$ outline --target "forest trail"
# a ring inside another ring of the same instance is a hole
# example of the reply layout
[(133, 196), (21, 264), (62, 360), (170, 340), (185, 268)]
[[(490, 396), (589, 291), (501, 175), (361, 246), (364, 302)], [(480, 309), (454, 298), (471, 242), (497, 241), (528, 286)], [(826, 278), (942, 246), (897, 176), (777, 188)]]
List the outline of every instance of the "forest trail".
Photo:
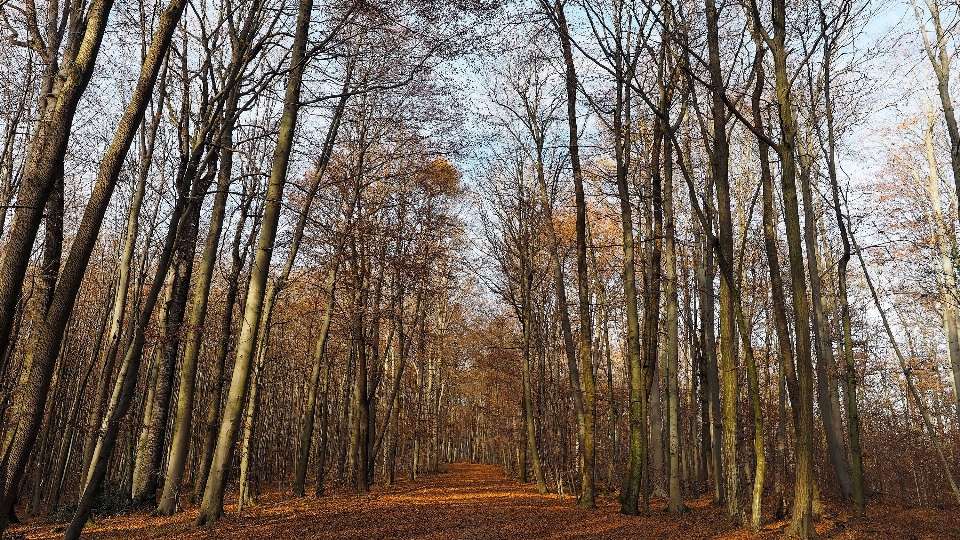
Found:
[[(210, 528), (194, 528), (191, 523), (197, 512), (193, 506), (171, 518), (153, 517), (146, 513), (105, 518), (84, 530), (83, 538), (207, 538), (380, 540), (393, 539), (449, 540), (540, 539), (758, 539), (779, 538), (787, 522), (770, 523), (757, 535), (730, 525), (722, 508), (710, 504), (709, 497), (685, 501), (691, 511), (681, 516), (667, 514), (663, 503), (653, 499), (650, 519), (619, 515), (619, 504), (613, 497), (599, 496), (597, 511), (580, 510), (573, 497), (539, 496), (533, 484), (521, 484), (505, 476), (501, 467), (455, 463), (445, 467), (445, 472), (389, 487), (374, 486), (368, 496), (342, 492), (328, 497), (278, 500), (275, 492), (264, 496), (260, 505), (245, 508), (243, 518), (236, 515), (236, 506), (227, 506), (227, 516)], [(825, 537), (841, 539), (901, 539), (924, 540), (960, 538), (960, 526), (955, 512), (882, 508), (869, 510), (870, 519), (854, 523), (840, 517), (822, 520), (816, 529)], [(46, 523), (10, 527), (3, 539), (36, 539), (61, 538), (62, 525)]]

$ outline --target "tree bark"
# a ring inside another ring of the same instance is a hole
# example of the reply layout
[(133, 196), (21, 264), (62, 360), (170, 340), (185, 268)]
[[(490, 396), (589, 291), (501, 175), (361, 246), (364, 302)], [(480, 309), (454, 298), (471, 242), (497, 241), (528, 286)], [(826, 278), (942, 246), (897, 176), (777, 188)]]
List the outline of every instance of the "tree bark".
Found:
[[(173, 0), (162, 14), (130, 102), (125, 109), (114, 138), (103, 159), (94, 188), (65, 262), (48, 311), (29, 351), (19, 387), (19, 395), (10, 430), (4, 438), (4, 454), (7, 460), (3, 473), (3, 503), (0, 509), (10, 509), (16, 499), (20, 481), (37, 435), (49, 388), (51, 374), (62, 342), (65, 327), (70, 316), (108, 205), (133, 138), (142, 120), (173, 33), (185, 5), (185, 0)], [(94, 28), (106, 22), (92, 19), (107, 16), (108, 9), (102, 12), (95, 11), (102, 2), (94, 4), (84, 41), (80, 48), (80, 57), (97, 54), (90, 47), (98, 47), (103, 30)], [(8, 263), (17, 266), (17, 249), (11, 250), (12, 235), (0, 266), (0, 275), (15, 276), (8, 272)], [(4, 335), (9, 328), (4, 328), (5, 292), (10, 279), (6, 279), (0, 287), (0, 336)], [(7, 511), (0, 511), (0, 532), (7, 527)], [(0, 345), (5, 345), (4, 337), (0, 337)], [(13, 234), (18, 228), (16, 217)]]
[(237, 349), (237, 357), (223, 418), (220, 427), (216, 449), (199, 514), (195, 521), (198, 526), (214, 522), (223, 515), (223, 499), (229, 464), (233, 456), (233, 448), (249, 380), (251, 362), (256, 350), (255, 344), (262, 310), (266, 283), (276, 235), (289, 160), (300, 106), (300, 94), (306, 59), (305, 53), (313, 4), (312, 0), (300, 0), (293, 46), (291, 50), (291, 71), (288, 79), (278, 141), (275, 149), (257, 251), (248, 288), (243, 321)]

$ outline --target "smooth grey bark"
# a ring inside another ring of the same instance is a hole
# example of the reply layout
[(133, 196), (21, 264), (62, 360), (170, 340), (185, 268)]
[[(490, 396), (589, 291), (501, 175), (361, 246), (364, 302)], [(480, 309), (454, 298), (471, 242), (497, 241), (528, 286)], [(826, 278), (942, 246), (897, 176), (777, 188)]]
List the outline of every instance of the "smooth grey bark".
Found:
[(274, 154), (259, 240), (248, 289), (233, 375), (219, 431), (217, 445), (199, 514), (195, 521), (198, 526), (214, 522), (223, 515), (223, 499), (229, 464), (233, 456), (234, 445), (249, 379), (251, 364), (256, 351), (256, 343), (263, 306), (266, 282), (276, 236), (284, 188), (298, 115), (301, 105), (300, 96), (306, 61), (306, 48), (313, 4), (312, 0), (300, 0), (299, 4), (294, 41), (291, 50), (291, 69), (288, 78), (278, 140)]
[(843, 497), (850, 500), (854, 494), (851, 477), (846, 465), (846, 453), (843, 445), (842, 424), (836, 375), (837, 371), (830, 328), (827, 323), (824, 306), (817, 246), (817, 231), (814, 218), (816, 212), (813, 201), (810, 169), (812, 165), (808, 156), (802, 155), (800, 159), (801, 169), (799, 177), (804, 211), (804, 238), (808, 271), (810, 275), (810, 297), (814, 342), (817, 360), (816, 368), (818, 405), (823, 424), (828, 453)]
[(215, 355), (214, 369), (210, 377), (214, 381), (204, 422), (202, 446), (194, 478), (193, 502), (201, 499), (204, 491), (215, 448), (219, 425), (226, 359), (231, 350), (232, 342), (233, 313), (240, 287), (241, 275), (245, 261), (257, 234), (257, 225), (253, 226), (244, 244), (243, 234), (254, 194), (255, 183), (251, 183), (240, 204), (239, 217), (231, 247), (231, 265), (227, 280), (227, 289), (224, 302), (224, 309), (219, 322), (220, 336)]
[[(837, 280), (844, 339), (843, 351), (845, 390), (846, 395), (845, 406), (847, 417), (847, 427), (850, 449), (853, 486), (853, 501), (856, 514), (861, 516), (865, 514), (865, 503), (863, 463), (860, 439), (860, 426), (857, 391), (857, 378), (853, 348), (851, 321), (847, 288), (847, 268), (852, 252), (848, 231), (844, 222), (840, 197), (836, 158), (836, 133), (834, 125), (834, 103), (832, 99), (832, 61), (838, 39), (835, 34), (832, 39), (824, 39), (824, 92), (825, 114), (827, 125), (826, 143), (828, 174), (830, 181), (836, 221), (839, 228), (844, 251), (837, 263)], [(821, 14), (821, 25), (826, 26), (825, 15)], [(960, 357), (960, 344), (956, 352)]]
[(220, 138), (220, 144), (223, 149), (218, 173), (217, 192), (214, 200), (208, 233), (205, 242), (197, 280), (195, 284), (182, 364), (176, 412), (170, 446), (170, 455), (167, 466), (163, 491), (157, 511), (161, 515), (170, 516), (176, 511), (180, 488), (189, 448), (198, 362), (214, 268), (216, 263), (229, 189), (232, 183), (233, 145), (233, 129), (237, 92), (233, 91), (225, 111), (225, 121)]

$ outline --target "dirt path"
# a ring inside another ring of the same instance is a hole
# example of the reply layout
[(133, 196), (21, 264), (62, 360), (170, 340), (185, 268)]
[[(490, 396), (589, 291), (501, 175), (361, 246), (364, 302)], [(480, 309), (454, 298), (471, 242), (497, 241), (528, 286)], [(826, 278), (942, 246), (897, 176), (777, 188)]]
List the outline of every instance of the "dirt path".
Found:
[[(104, 519), (85, 530), (85, 538), (286, 538), (298, 540), (319, 539), (428, 539), (432, 540), (503, 539), (575, 539), (584, 538), (636, 539), (779, 538), (784, 523), (773, 523), (757, 535), (730, 526), (722, 509), (711, 505), (708, 499), (686, 501), (692, 511), (680, 516), (667, 515), (662, 504), (653, 505), (651, 518), (626, 517), (618, 514), (619, 504), (611, 498), (600, 497), (597, 511), (579, 510), (572, 498), (540, 497), (532, 485), (522, 485), (504, 476), (502, 470), (491, 466), (456, 464), (443, 473), (388, 488), (376, 488), (367, 496), (340, 494), (318, 500), (309, 498), (262, 503), (244, 511), (244, 517), (237, 517), (235, 508), (227, 508), (228, 516), (210, 528), (196, 529), (190, 523), (197, 510), (192, 508), (169, 519), (137, 514)], [(878, 538), (926, 540), (960, 538), (960, 532), (956, 512), (939, 512), (932, 510), (901, 510), (893, 516), (890, 509), (875, 509), (870, 519), (855, 524), (839, 517), (822, 522), (818, 528), (825, 536), (843, 539)], [(63, 524), (34, 524), (12, 528), (4, 538), (60, 538)]]

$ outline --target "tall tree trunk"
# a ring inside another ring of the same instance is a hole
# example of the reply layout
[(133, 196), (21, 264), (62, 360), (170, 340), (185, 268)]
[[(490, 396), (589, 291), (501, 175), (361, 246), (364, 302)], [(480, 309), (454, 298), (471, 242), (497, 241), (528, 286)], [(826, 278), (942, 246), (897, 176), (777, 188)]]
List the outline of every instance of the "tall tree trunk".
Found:
[(227, 287), (224, 303), (224, 309), (219, 324), (220, 336), (215, 355), (214, 369), (210, 376), (213, 384), (203, 430), (203, 441), (196, 471), (194, 473), (194, 483), (193, 502), (201, 500), (212, 461), (218, 432), (226, 363), (226, 359), (230, 351), (234, 308), (240, 288), (240, 278), (248, 252), (257, 233), (257, 226), (253, 227), (243, 248), (241, 249), (244, 229), (254, 194), (254, 189), (253, 184), (245, 195), (239, 209), (240, 215), (231, 247), (232, 258), (231, 267), (226, 283)]
[[(0, 532), (6, 528), (7, 512), (16, 500), (19, 484), (37, 435), (49, 388), (51, 374), (88, 262), (99, 234), (101, 224), (131, 143), (144, 115), (173, 33), (185, 5), (185, 0), (173, 0), (162, 14), (130, 102), (125, 109), (117, 130), (101, 164), (93, 191), (86, 207), (45, 318), (29, 350), (18, 391), (17, 406), (8, 432), (4, 437), (4, 454), (7, 466), (2, 470), (3, 488), (3, 503), (0, 508)], [(10, 251), (14, 239), (11, 235), (0, 266), (0, 274), (20, 282), (9, 270), (8, 263), (16, 265), (16, 250)], [(91, 36), (93, 27), (106, 23), (88, 21), (88, 34), (80, 48), (81, 57), (89, 52), (88, 47), (98, 46), (102, 31)], [(4, 336), (9, 327), (4, 328), (5, 292), (10, 279), (5, 279), (0, 286), (0, 336)], [(105, 11), (90, 16), (107, 16)], [(0, 337), (0, 345), (5, 345), (4, 337)], [(15, 219), (13, 235), (18, 226)]]
[[(579, 461), (583, 486), (588, 486), (580, 501), (581, 507), (595, 507), (593, 486), (595, 463), (593, 428), (595, 410), (595, 389), (591, 365), (590, 382), (591, 397), (594, 401), (588, 414), (586, 406), (580, 368), (577, 361), (577, 346), (574, 340), (568, 308), (565, 280), (559, 253), (559, 243), (553, 218), (553, 210), (546, 182), (544, 166), (545, 133), (532, 133), (536, 146), (536, 175), (539, 191), (539, 200), (543, 212), (550, 262), (550, 272), (554, 282), (565, 354), (578, 429), (578, 448), (580, 452)], [(556, 3), (558, 32), (562, 35), (566, 34), (566, 25), (562, 9)], [(592, 341), (587, 341), (588, 355), (586, 364), (589, 365), (589, 349)], [(589, 327), (589, 319), (581, 323)], [(588, 421), (591, 425), (589, 435), (587, 428)], [(530, 118), (532, 124), (540, 119)], [(578, 273), (580, 267), (578, 254)]]
[[(17, 198), (17, 208), (0, 257), (0, 323), (0, 352), (7, 352), (17, 312), (17, 307), (31, 253), (43, 216), (43, 210), (61, 172), (78, 104), (88, 85), (93, 73), (114, 0), (94, 0), (84, 13), (84, 3), (78, 3), (69, 11), (70, 25), (62, 24), (60, 31), (50, 36), (45, 60), (47, 65), (39, 92), (38, 117), (29, 145), (23, 176)], [(11, 456), (13, 469), (5, 468), (2, 472), (3, 483), (7, 486), (19, 483), (18, 456)], [(63, 26), (69, 33), (61, 58), (59, 58)], [(6, 528), (5, 517), (0, 517), (0, 532)], [(4, 493), (4, 508), (10, 505), (9, 495)]]
[(199, 214), (203, 196), (195, 193), (198, 203), (192, 209), (191, 215), (185, 216), (183, 229), (179, 231), (171, 266), (171, 281), (168, 299), (164, 307), (163, 340), (160, 345), (153, 404), (149, 417), (145, 418), (144, 435), (137, 453), (142, 456), (137, 478), (132, 487), (134, 499), (155, 501), (160, 480), (159, 476), (169, 414), (174, 372), (181, 342), (180, 333), (188, 299), (199, 224)]
[(824, 313), (819, 264), (817, 253), (817, 233), (814, 221), (815, 210), (813, 202), (809, 157), (801, 156), (800, 160), (801, 168), (799, 177), (804, 209), (804, 236), (807, 264), (810, 276), (810, 295), (814, 342), (817, 359), (816, 372), (818, 389), (817, 398), (827, 444), (827, 449), (843, 498), (851, 499), (853, 495), (852, 482), (847, 468), (843, 440), (836, 379), (831, 376), (837, 372), (830, 330)]
[(595, 444), (596, 388), (592, 358), (592, 323), (591, 319), (586, 233), (587, 221), (585, 196), (579, 150), (579, 131), (576, 105), (578, 81), (570, 36), (563, 5), (559, 0), (555, 0), (552, 19), (559, 36), (565, 68), (565, 83), (569, 139), (568, 145), (575, 191), (577, 248), (576, 249), (580, 327), (579, 342), (582, 382), (582, 414), (578, 412), (581, 449), (581, 494), (578, 505), (583, 508), (595, 508), (595, 471), (596, 467)]
[(797, 171), (795, 158), (797, 130), (791, 94), (791, 79), (787, 70), (788, 50), (786, 46), (786, 2), (782, 0), (773, 0), (772, 11), (774, 35), (768, 43), (774, 58), (775, 88), (779, 110), (781, 141), (778, 150), (781, 159), (784, 220), (787, 237), (789, 264), (793, 297), (793, 309), (795, 322), (797, 374), (798, 383), (797, 406), (793, 409), (797, 423), (795, 496), (792, 521), (786, 533), (805, 539), (816, 536), (813, 524), (813, 381), (812, 353), (810, 339), (810, 317), (802, 249), (802, 236), (796, 185)]
[(77, 540), (89, 518), (96, 497), (104, 480), (121, 425), (131, 404), (136, 387), (144, 346), (146, 341), (145, 330), (150, 321), (164, 281), (161, 276), (166, 275), (170, 265), (178, 233), (185, 226), (185, 222), (192, 210), (192, 202), (188, 202), (188, 186), (180, 186), (178, 197), (168, 227), (154, 280), (137, 321), (132, 342), (126, 351), (107, 411), (101, 428), (102, 434), (95, 448), (87, 480), (76, 511), (71, 522), (64, 535), (65, 540)]
[[(139, 228), (140, 215), (158, 130), (162, 116), (154, 115), (149, 130), (149, 135), (142, 134), (147, 129), (141, 128), (141, 150), (139, 175), (129, 211), (123, 249), (121, 254), (115, 293), (110, 315), (110, 330), (98, 364), (102, 366), (88, 422), (88, 430), (84, 437), (81, 465), (81, 492), (85, 484), (104, 412), (108, 404), (110, 385), (121, 342), (128, 294), (130, 289), (131, 271)], [(166, 85), (161, 80), (160, 97), (156, 102), (162, 103)]]
[[(827, 163), (835, 214), (843, 245), (843, 252), (837, 263), (838, 295), (840, 305), (844, 339), (843, 355), (845, 387), (846, 392), (845, 407), (847, 418), (847, 426), (851, 457), (854, 507), (856, 514), (861, 516), (865, 514), (865, 501), (862, 451), (860, 441), (860, 432), (857, 390), (857, 378), (853, 353), (853, 342), (847, 286), (847, 268), (851, 255), (850, 237), (843, 218), (836, 162), (836, 144), (834, 124), (832, 92), (832, 71), (833, 43), (829, 40), (824, 41), (824, 92), (825, 114), (827, 122)], [(956, 356), (960, 358), (960, 342), (958, 342)]]
[[(218, 174), (217, 191), (213, 204), (208, 232), (206, 237), (198, 276), (195, 283), (184, 351), (170, 451), (163, 491), (157, 513), (161, 515), (169, 516), (176, 512), (180, 489), (189, 449), (198, 363), (213, 273), (216, 263), (229, 191), (232, 182), (233, 148), (233, 133), (239, 92), (235, 90), (230, 93), (224, 115), (225, 120), (219, 139), (222, 154)], [(226, 309), (232, 312), (232, 300)], [(242, 221), (239, 230), (243, 230)]]
[[(355, 191), (345, 208), (345, 220), (342, 231), (336, 241), (333, 264), (328, 276), (326, 291), (328, 298), (319, 336), (314, 349), (312, 372), (308, 388), (307, 408), (304, 412), (304, 419), (299, 442), (300, 453), (297, 458), (293, 491), (295, 498), (304, 496), (307, 467), (312, 440), (316, 407), (317, 387), (325, 356), (325, 349), (334, 307), (337, 274), (340, 262), (340, 253), (343, 249), (346, 233), (350, 224), (354, 207), (359, 199), (359, 191)], [(310, 210), (310, 202), (315, 196), (322, 177), (332, 154), (336, 137), (349, 94), (350, 77), (351, 66), (341, 90), (341, 95), (325, 140), (320, 161), (320, 170), (316, 175), (308, 201), (303, 210), (297, 228), (297, 236), (301, 236)]]
[[(638, 515), (642, 511), (645, 516), (649, 513), (646, 485), (647, 436), (646, 427), (646, 406), (647, 388), (646, 375), (641, 363), (640, 336), (635, 261), (635, 241), (633, 229), (633, 212), (628, 185), (632, 150), (631, 102), (630, 88), (624, 82), (622, 77), (618, 77), (616, 104), (613, 120), (615, 153), (617, 166), (616, 177), (619, 201), (623, 249), (622, 275), (626, 308), (627, 361), (630, 391), (630, 462), (621, 502), (620, 512), (627, 515)], [(638, 503), (641, 497), (643, 501), (642, 509)]]
[(666, 362), (669, 459), (669, 511), (675, 513), (683, 512), (685, 508), (682, 498), (680, 464), (680, 407), (679, 384), (678, 299), (676, 247), (676, 235), (674, 211), (673, 162), (672, 144), (666, 144), (664, 151), (663, 203), (664, 223), (664, 246), (665, 344)]
[[(737, 333), (733, 289), (737, 285), (729, 282), (725, 273), (721, 273), (720, 292), (720, 363), (722, 391), (723, 442), (722, 448), (726, 493), (726, 505), (729, 517), (736, 524), (742, 524), (744, 520), (743, 512), (739, 498), (738, 431), (737, 401), (738, 397), (738, 364), (736, 338)], [(707, 40), (709, 55), (710, 84), (713, 88), (711, 108), (712, 128), (712, 148), (710, 152), (710, 168), (716, 190), (721, 257), (731, 263), (734, 258), (734, 233), (732, 224), (729, 176), (729, 146), (726, 129), (727, 111), (720, 92), (724, 85), (724, 79), (721, 71), (719, 41), (719, 17), (715, 0), (706, 0)]]
[(300, 0), (294, 42), (291, 51), (291, 68), (288, 80), (277, 145), (275, 149), (257, 251), (251, 273), (234, 370), (223, 418), (220, 427), (216, 449), (199, 514), (195, 521), (198, 526), (214, 522), (223, 515), (223, 499), (229, 464), (232, 459), (234, 444), (248, 384), (251, 364), (256, 349), (255, 345), (263, 304), (266, 283), (277, 230), (289, 160), (300, 106), (300, 94), (306, 59), (305, 52), (313, 4), (312, 0)]

